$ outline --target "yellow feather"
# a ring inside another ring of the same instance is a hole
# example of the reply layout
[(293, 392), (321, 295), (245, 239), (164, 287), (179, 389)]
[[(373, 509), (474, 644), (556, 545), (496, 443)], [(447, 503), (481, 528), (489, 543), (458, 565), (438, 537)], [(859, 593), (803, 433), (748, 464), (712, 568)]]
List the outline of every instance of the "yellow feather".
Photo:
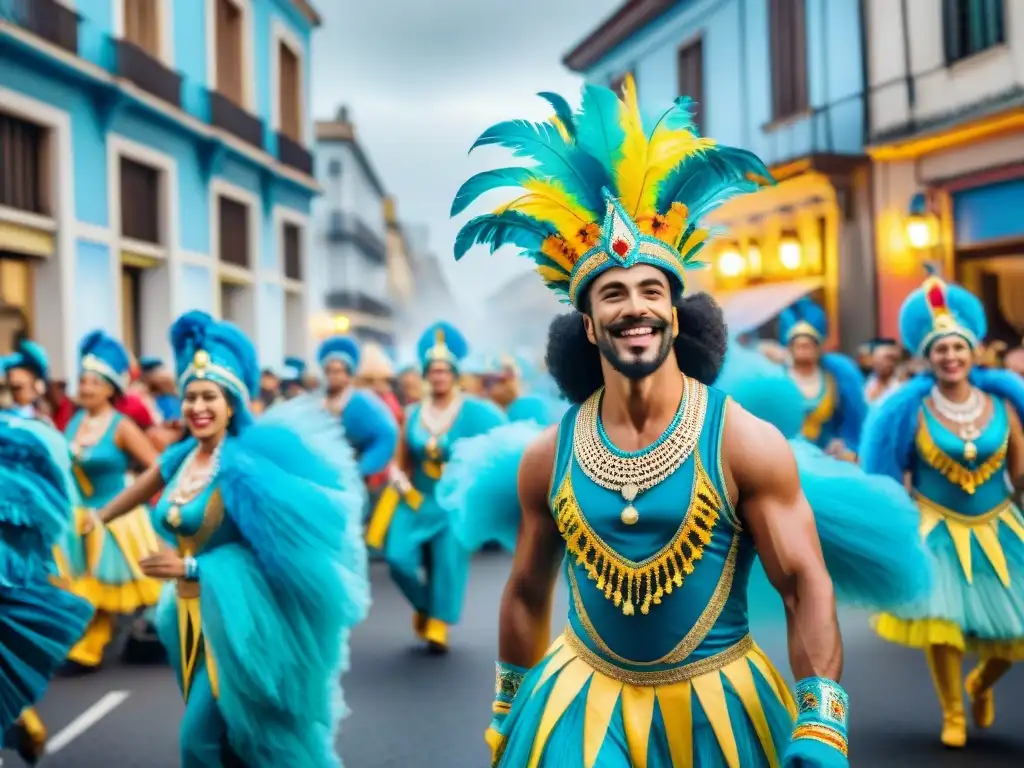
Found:
[(651, 138), (648, 149), (644, 180), (642, 184), (637, 212), (642, 213), (653, 210), (656, 202), (658, 187), (661, 181), (689, 156), (716, 147), (714, 139), (698, 137), (685, 130), (670, 130), (659, 127)]
[(569, 278), (569, 273), (556, 269), (547, 265), (537, 265), (535, 268), (536, 272), (546, 281), (555, 283), (562, 282), (566, 282)]
[(568, 274), (572, 271), (575, 260), (567, 242), (555, 234), (546, 238), (542, 244), (541, 253), (557, 264)]
[(710, 234), (708, 230), (699, 228), (694, 230), (683, 244), (678, 248), (681, 255), (685, 256), (691, 249), (704, 242), (709, 238)]
[(564, 238), (567, 242), (575, 242), (577, 233), (593, 220), (593, 215), (577, 203), (561, 186), (554, 182), (534, 180), (524, 184), (524, 189), (529, 193), (518, 198), (496, 210), (497, 215), (506, 211), (516, 211), (552, 225)]
[(572, 139), (561, 119), (555, 115), (550, 118), (550, 122), (554, 125), (566, 143), (571, 143)]
[(619, 121), (625, 137), (621, 146), (621, 154), (615, 166), (615, 178), (619, 193), (619, 198), (627, 213), (632, 216), (636, 215), (641, 197), (647, 163), (648, 142), (641, 118), (634, 78), (629, 74), (625, 79), (622, 88), (623, 98), (620, 109)]

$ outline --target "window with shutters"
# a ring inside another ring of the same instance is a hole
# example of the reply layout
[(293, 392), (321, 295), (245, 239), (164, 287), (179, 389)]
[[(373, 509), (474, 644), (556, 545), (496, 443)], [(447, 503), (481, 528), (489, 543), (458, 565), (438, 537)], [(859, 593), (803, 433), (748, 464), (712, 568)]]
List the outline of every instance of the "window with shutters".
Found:
[(285, 223), (283, 229), (283, 261), (284, 277), (289, 280), (301, 281), (303, 277), (302, 272), (302, 229), (298, 224)]
[(50, 162), (50, 130), (33, 122), (0, 112), (0, 205), (26, 212), (48, 216), (52, 215), (49, 184)]
[(943, 0), (944, 45), (947, 65), (954, 63), (1006, 42), (1005, 0)]
[(123, 264), (121, 268), (122, 314), (122, 338), (125, 346), (137, 359), (142, 353), (141, 347), (143, 322), (142, 309), (142, 295), (143, 269), (138, 267)]
[(250, 238), (249, 217), (251, 212), (248, 205), (226, 196), (219, 196), (218, 201), (219, 231), (219, 258), (222, 264), (251, 270)]
[(679, 95), (691, 97), (692, 101), (691, 109), (695, 125), (700, 133), (705, 129), (704, 121), (706, 116), (703, 65), (703, 46), (701, 38), (679, 49), (677, 60), (677, 70)]
[(128, 239), (158, 245), (162, 243), (161, 220), (161, 193), (162, 171), (153, 167), (125, 157), (120, 157), (120, 181), (121, 237)]
[(239, 106), (246, 106), (245, 69), (245, 9), (237, 0), (207, 0), (216, 3), (215, 14), (216, 80), (216, 88), (218, 92)]
[(809, 107), (807, 57), (806, 0), (769, 0), (769, 23), (771, 62), (772, 104), (772, 119), (777, 122), (807, 111)]
[(280, 129), (283, 134), (294, 141), (302, 143), (302, 94), (301, 59), (297, 52), (286, 41), (278, 40), (279, 79), (278, 83), (279, 93)]
[(124, 39), (158, 59), (161, 57), (161, 33), (160, 24), (161, 0), (122, 0), (124, 16)]

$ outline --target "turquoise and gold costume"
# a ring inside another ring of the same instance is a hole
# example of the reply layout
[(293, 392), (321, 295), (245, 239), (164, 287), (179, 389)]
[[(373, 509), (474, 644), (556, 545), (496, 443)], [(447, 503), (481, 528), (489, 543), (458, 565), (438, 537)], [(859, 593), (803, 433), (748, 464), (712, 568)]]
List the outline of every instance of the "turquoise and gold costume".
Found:
[[(346, 438), (356, 454), (361, 474), (366, 477), (380, 473), (387, 468), (395, 453), (399, 437), (398, 424), (386, 405), (372, 392), (356, 388), (353, 382), (344, 392), (340, 418)], [(318, 363), (322, 369), (333, 360), (345, 365), (351, 377), (355, 375), (360, 363), (360, 349), (356, 340), (346, 336), (336, 336), (325, 340), (320, 346), (317, 353)]]
[[(818, 393), (810, 397), (802, 393), (801, 398), (805, 418), (802, 431), (804, 438), (822, 448), (827, 448), (834, 439), (841, 440), (849, 451), (855, 452), (860, 441), (861, 431), (867, 408), (864, 398), (864, 378), (854, 361), (841, 353), (825, 353), (820, 358), (821, 387)], [(781, 342), (787, 345), (800, 336), (809, 338), (821, 345), (828, 336), (827, 318), (824, 309), (805, 297), (779, 315)]]
[(154, 511), (162, 535), (175, 546), (185, 563), (185, 577), (165, 588), (157, 614), (157, 628), (187, 703), (181, 729), (181, 757), (184, 768), (214, 768), (240, 760), (247, 765), (341, 766), (333, 743), (341, 714), (339, 675), (347, 666), (347, 632), (366, 615), (369, 603), (367, 563), (359, 522), (366, 495), (351, 452), (334, 425), (324, 420), (319, 404), (303, 398), (274, 408), (255, 423), (248, 406), (258, 389), (259, 371), (251, 342), (233, 325), (217, 322), (202, 312), (190, 312), (178, 319), (170, 331), (181, 391), (196, 379), (212, 381), (222, 388), (232, 409), (227, 434), (213, 453), (216, 468), (207, 486), (187, 501), (177, 498), (178, 478), (199, 446), (192, 438), (170, 447), (161, 458), (161, 471), (168, 487)]
[[(991, 688), (1013, 661), (1024, 659), (1024, 521), (1007, 484), (1011, 422), (1009, 412), (1024, 418), (1024, 383), (1017, 374), (1004, 370), (973, 368), (969, 381), (992, 400), (992, 416), (975, 438), (965, 439), (942, 424), (927, 401), (937, 380), (930, 374), (922, 374), (906, 383), (873, 408), (866, 423), (861, 455), (866, 470), (902, 480), (908, 472), (920, 515), (920, 531), (936, 563), (936, 584), (926, 598), (875, 619), (875, 629), (886, 640), (926, 650), (944, 715), (943, 740), (950, 746), (963, 746), (966, 736), (961, 665), (964, 652), (976, 653), (981, 661), (965, 682), (978, 726), (990, 725), (995, 714)], [(934, 341), (952, 335), (961, 337), (974, 349), (988, 330), (983, 304), (965, 289), (932, 276), (904, 302), (899, 320), (904, 345), (925, 357)]]
[[(144, 576), (138, 565), (139, 560), (159, 549), (159, 541), (150, 521), (148, 508), (141, 506), (122, 517), (109, 527), (97, 526), (86, 536), (79, 533), (88, 515), (102, 509), (129, 485), (130, 456), (117, 445), (115, 439), (123, 414), (113, 413), (108, 430), (95, 445), (79, 448), (74, 456), (73, 473), (82, 502), (63, 544), (54, 551), (61, 579), (66, 579), (72, 592), (88, 600), (95, 608), (95, 615), (85, 635), (69, 654), (69, 661), (93, 669), (102, 663), (104, 651), (112, 639), (117, 616), (134, 614), (138, 609), (156, 604), (160, 594), (161, 584)], [(127, 391), (130, 362), (128, 353), (117, 340), (101, 331), (94, 331), (84, 337), (80, 346), (80, 367), (82, 372), (101, 376), (112, 384), (119, 393)], [(75, 451), (75, 438), (87, 414), (80, 410), (67, 425), (66, 434)]]
[[(435, 490), (453, 448), (460, 440), (478, 435), (506, 422), (505, 416), (497, 406), (485, 400), (456, 392), (458, 411), (443, 431), (428, 422), (423, 410), (429, 399), (409, 407), (403, 431), (405, 449), (413, 467), (406, 487), (390, 486), (381, 496), (367, 531), (367, 542), (373, 548), (382, 548), (393, 578), (415, 611), (414, 625), (418, 634), (435, 648), (446, 648), (448, 627), (457, 623), (461, 616), (470, 563), (468, 552), (461, 547), (452, 532), (448, 517), (435, 500)], [(419, 341), (419, 353), (424, 374), (432, 364), (448, 364), (458, 377), (460, 361), (467, 353), (467, 344), (461, 334), (448, 323), (438, 323), (427, 330)], [(426, 580), (421, 573), (427, 562)]]
[[(652, 446), (630, 455), (613, 447), (599, 418), (602, 388), (566, 413), (559, 426), (549, 503), (567, 547), (564, 569), (570, 592), (569, 626), (531, 671), (498, 661), (490, 742), (497, 765), (506, 768), (626, 768), (639, 765), (650, 767), (847, 766), (847, 696), (835, 682), (814, 677), (800, 681), (798, 702), (748, 633), (746, 582), (756, 553), (725, 487), (721, 446), (726, 394), (687, 378), (685, 392), (671, 426)], [(685, 290), (685, 274), (711, 233), (698, 222), (714, 206), (771, 181), (768, 170), (755, 155), (696, 136), (685, 97), (653, 120), (640, 114), (633, 79), (627, 76), (621, 101), (610, 89), (586, 84), (578, 113), (555, 94), (542, 94), (556, 112), (547, 122), (509, 121), (487, 130), (475, 145), (498, 144), (536, 161), (536, 166), (478, 173), (461, 188), (451, 210), (455, 216), (482, 193), (501, 186), (521, 188), (510, 203), (468, 222), (456, 238), (456, 259), (476, 243), (518, 246), (553, 290), (582, 312), (592, 280), (607, 270), (643, 264), (661, 269), (679, 295)], [(516, 461), (503, 449), (497, 457), (481, 456), (480, 481), (504, 470), (499, 499), (507, 500)], [(487, 439), (523, 442), (528, 423), (494, 431)], [(457, 508), (457, 490), (444, 495)]]
[(93, 611), (91, 604), (54, 584), (52, 549), (69, 525), (77, 494), (72, 478), (69, 445), (60, 433), (40, 421), (2, 413), (0, 417), (0, 733), (4, 733), (4, 746), (19, 750), (30, 761), (39, 756), (46, 736), (45, 727), (30, 707), (43, 695), (48, 683), (90, 621)]

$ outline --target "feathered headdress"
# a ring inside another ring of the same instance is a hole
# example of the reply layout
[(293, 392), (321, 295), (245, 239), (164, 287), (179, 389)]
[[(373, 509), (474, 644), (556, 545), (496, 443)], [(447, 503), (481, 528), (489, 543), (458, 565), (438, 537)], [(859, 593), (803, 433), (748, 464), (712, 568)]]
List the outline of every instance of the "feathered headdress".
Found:
[(94, 330), (83, 337), (79, 345), (80, 365), (81, 371), (97, 374), (108, 381), (121, 392), (125, 392), (129, 386), (131, 359), (125, 348), (118, 340), (101, 330)]
[(827, 316), (823, 308), (818, 305), (809, 298), (804, 297), (779, 314), (779, 328), (781, 340), (784, 344), (788, 344), (795, 338), (801, 336), (808, 336), (821, 344), (828, 335), (828, 325)]
[(47, 380), (49, 370), (47, 353), (40, 345), (30, 340), (22, 340), (16, 345), (16, 349), (6, 364), (5, 369), (22, 368), (28, 371), (38, 379)]
[(419, 356), (424, 370), (433, 362), (446, 362), (454, 369), (458, 371), (460, 362), (465, 358), (469, 351), (466, 339), (455, 327), (448, 323), (438, 322), (428, 328), (421, 336), (417, 346)]
[(622, 101), (613, 91), (598, 85), (584, 85), (581, 108), (575, 114), (563, 97), (550, 93), (538, 94), (552, 105), (555, 115), (543, 124), (519, 119), (501, 123), (485, 131), (473, 146), (498, 145), (512, 149), (515, 156), (535, 160), (534, 167), (509, 167), (478, 173), (463, 184), (452, 203), (451, 216), (460, 214), (481, 195), (497, 188), (519, 187), (523, 192), (493, 212), (473, 218), (462, 227), (455, 241), (455, 259), (460, 259), (474, 244), (487, 244), (492, 252), (504, 245), (515, 245), (536, 262), (538, 272), (550, 288), (577, 308), (591, 281), (610, 268), (648, 264), (665, 270), (677, 291), (685, 289), (684, 269), (704, 265), (695, 258), (712, 233), (698, 226), (703, 216), (726, 200), (773, 182), (766, 166), (754, 155), (698, 136), (690, 115), (690, 99), (681, 97), (654, 121), (641, 117), (633, 78), (626, 77)]
[(359, 365), (360, 359), (360, 345), (355, 339), (349, 336), (334, 336), (324, 340), (320, 345), (317, 352), (317, 361), (322, 369), (333, 359), (344, 364), (349, 372), (354, 374)]
[(929, 347), (940, 338), (952, 335), (963, 337), (972, 348), (976, 348), (987, 332), (987, 318), (982, 302), (967, 290), (957, 285), (947, 283), (929, 266), (929, 274), (920, 288), (909, 295), (902, 305), (899, 320), (900, 332), (906, 347), (918, 355), (926, 355)]
[(247, 336), (236, 326), (228, 322), (218, 321), (202, 311), (190, 311), (179, 317), (171, 327), (170, 340), (174, 353), (179, 387), (183, 390), (193, 379), (207, 379), (213, 381), (234, 395), (243, 404), (247, 404), (259, 389), (259, 370), (254, 346)]

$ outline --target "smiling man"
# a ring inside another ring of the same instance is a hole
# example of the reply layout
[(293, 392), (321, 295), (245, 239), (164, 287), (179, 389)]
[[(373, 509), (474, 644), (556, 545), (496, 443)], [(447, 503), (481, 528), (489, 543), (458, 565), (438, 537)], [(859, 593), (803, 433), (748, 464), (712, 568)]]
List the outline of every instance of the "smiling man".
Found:
[[(792, 453), (783, 435), (709, 386), (719, 374), (726, 347), (726, 330), (719, 307), (706, 294), (684, 296), (685, 272), (710, 235), (698, 223), (707, 210), (734, 195), (753, 191), (771, 176), (756, 156), (695, 136), (686, 98), (649, 120), (640, 114), (632, 78), (626, 78), (622, 101), (608, 88), (585, 85), (581, 109), (575, 113), (558, 95), (544, 94), (557, 115), (542, 125), (510, 120), (486, 131), (476, 145), (502, 145), (537, 161), (534, 167), (483, 172), (464, 183), (455, 200), (453, 215), (496, 186), (522, 186), (508, 204), (466, 223), (455, 244), (458, 258), (474, 243), (515, 244), (536, 261), (541, 277), (576, 309), (551, 325), (546, 364), (573, 408), (525, 450), (518, 468), (521, 517), (513, 567), (502, 599), (494, 717), (487, 735), (495, 766), (551, 768), (570, 764), (614, 768), (652, 764), (707, 768), (743, 765), (846, 766), (846, 694), (837, 682), (843, 655), (832, 586)], [(749, 636), (746, 600), (747, 577), (756, 552), (786, 606), (799, 711), (779, 674)], [(547, 651), (553, 585), (561, 571), (570, 591), (568, 626)]]

